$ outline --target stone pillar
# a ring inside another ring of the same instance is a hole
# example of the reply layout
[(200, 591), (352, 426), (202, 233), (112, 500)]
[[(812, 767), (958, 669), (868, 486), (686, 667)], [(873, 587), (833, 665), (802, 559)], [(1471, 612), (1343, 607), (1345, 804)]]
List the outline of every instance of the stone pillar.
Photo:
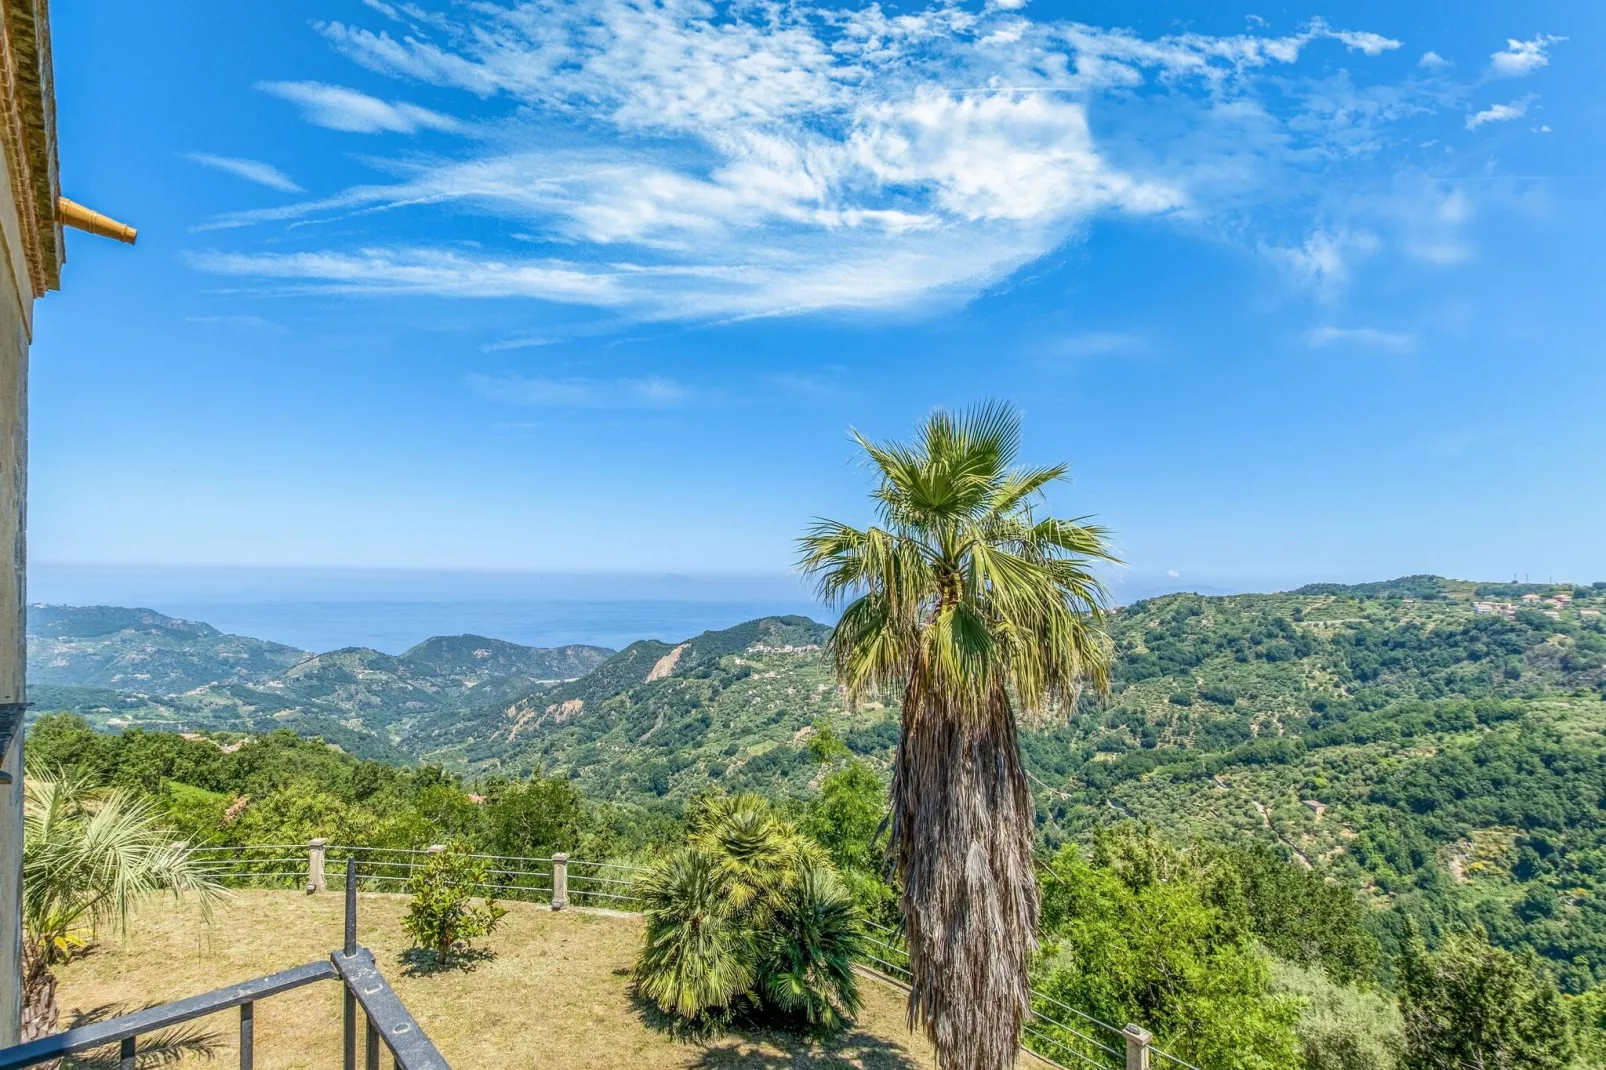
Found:
[(567, 871), (567, 864), (570, 857), (565, 853), (559, 853), (552, 856), (553, 870), (551, 909), (555, 911), (564, 909), (568, 904)]
[(1135, 1024), (1128, 1023), (1122, 1031), (1126, 1041), (1126, 1070), (1150, 1070), (1150, 1047), (1152, 1039), (1152, 1033)]
[(325, 869), (327, 838), (314, 838), (309, 843), (309, 857), (307, 891), (310, 894), (326, 892), (326, 878)]

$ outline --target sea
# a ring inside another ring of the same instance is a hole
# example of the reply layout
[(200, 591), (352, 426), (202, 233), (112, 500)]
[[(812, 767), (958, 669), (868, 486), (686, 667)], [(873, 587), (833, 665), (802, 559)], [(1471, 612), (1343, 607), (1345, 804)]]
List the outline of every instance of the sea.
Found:
[[(31, 603), (124, 606), (205, 622), (223, 631), (283, 643), (316, 653), (360, 645), (395, 655), (434, 635), (474, 634), (534, 646), (585, 644), (620, 649), (641, 638), (673, 642), (763, 616), (795, 614), (834, 624), (836, 612), (818, 601), (802, 576), (784, 573), (615, 573), (96, 564), (30, 563), (28, 599)], [(1114, 572), (1105, 577), (1119, 604), (1180, 589), (1209, 594), (1288, 589), (1305, 580), (1217, 580), (1207, 583), (1175, 574)]]
[(274, 641), (317, 652), (360, 645), (395, 655), (434, 635), (474, 634), (539, 647), (584, 644), (620, 649), (639, 639), (677, 641), (767, 615), (799, 614), (828, 624), (836, 618), (796, 576), (770, 575), (523, 573), (332, 569), (258, 569), (231, 567), (60, 565), (47, 563), (30, 566), (28, 599), (31, 603), (128, 606), (207, 623), (225, 632)]

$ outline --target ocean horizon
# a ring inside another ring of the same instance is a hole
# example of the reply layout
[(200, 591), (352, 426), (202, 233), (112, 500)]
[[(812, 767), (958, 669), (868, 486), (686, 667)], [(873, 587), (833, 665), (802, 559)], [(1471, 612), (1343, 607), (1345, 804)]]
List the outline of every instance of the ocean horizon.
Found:
[[(29, 603), (125, 606), (203, 622), (225, 631), (321, 652), (358, 645), (395, 655), (434, 635), (474, 634), (538, 647), (587, 644), (619, 649), (643, 638), (673, 642), (764, 616), (798, 614), (831, 624), (837, 613), (819, 602), (802, 576), (784, 573), (612, 573), (40, 563), (29, 566)], [(1112, 575), (1112, 594), (1121, 603), (1185, 588), (1209, 595), (1281, 589), (1303, 581), (1219, 580), (1209, 583), (1122, 571)]]

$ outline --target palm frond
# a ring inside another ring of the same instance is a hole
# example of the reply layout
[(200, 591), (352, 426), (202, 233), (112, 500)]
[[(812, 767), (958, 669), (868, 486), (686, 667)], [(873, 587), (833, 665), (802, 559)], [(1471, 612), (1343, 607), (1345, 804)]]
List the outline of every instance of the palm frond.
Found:
[[(1038, 903), (1032, 864), (1033, 808), (1018, 748), (1015, 706), (1036, 717), (1056, 708), (1074, 710), (1082, 688), (1108, 688), (1110, 651), (1102, 629), (1108, 597), (1092, 568), (1117, 561), (1105, 530), (1081, 517), (1069, 520), (1036, 515), (1048, 486), (1066, 475), (1066, 466), (1019, 467), (1020, 419), (1011, 406), (988, 402), (959, 414), (932, 412), (910, 444), (874, 442), (855, 434), (878, 481), (872, 495), (880, 525), (863, 530), (822, 520), (801, 540), (799, 561), (826, 600), (843, 608), (829, 645), (839, 680), (851, 695), (903, 685), (902, 731), (893, 775), (890, 853), (900, 878), (913, 977), (909, 1019), (925, 1027), (945, 1067), (997, 1070), (1012, 1064), (1030, 999), (1025, 965), (1034, 945)], [(800, 967), (787, 961), (763, 977), (770, 999), (808, 1012), (811, 998)]]

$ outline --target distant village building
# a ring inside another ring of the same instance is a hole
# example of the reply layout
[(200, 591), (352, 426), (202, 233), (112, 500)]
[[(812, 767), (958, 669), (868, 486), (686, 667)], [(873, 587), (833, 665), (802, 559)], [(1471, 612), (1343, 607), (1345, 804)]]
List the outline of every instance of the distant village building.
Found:
[(1556, 610), (1545, 610), (1544, 615), (1552, 619), (1559, 620), (1560, 618), (1560, 613)]
[(1521, 596), (1521, 600), (1525, 603), (1536, 604), (1541, 600), (1539, 595), (1534, 593), (1526, 593)]
[(1597, 609), (1587, 608), (1579, 610), (1579, 615), (1582, 617), (1597, 617), (1601, 616), (1601, 611)]

